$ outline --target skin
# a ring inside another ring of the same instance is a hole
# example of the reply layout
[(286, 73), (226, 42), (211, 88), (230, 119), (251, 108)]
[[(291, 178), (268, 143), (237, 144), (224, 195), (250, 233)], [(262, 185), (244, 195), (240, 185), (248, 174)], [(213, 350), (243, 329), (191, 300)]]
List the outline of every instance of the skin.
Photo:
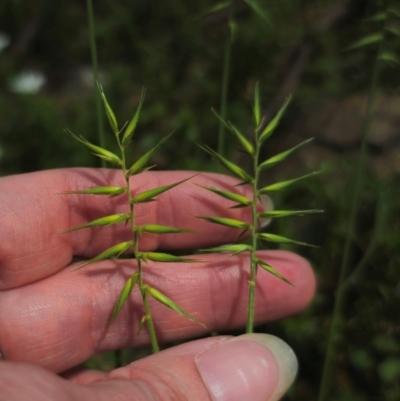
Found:
[[(229, 339), (225, 335), (187, 343), (167, 350), (107, 374), (95, 371), (84, 371), (75, 367), (90, 357), (104, 351), (148, 344), (149, 339), (145, 329), (137, 336), (138, 325), (143, 314), (140, 297), (136, 289), (107, 333), (106, 326), (124, 282), (136, 266), (132, 260), (116, 260), (99, 262), (78, 270), (79, 263), (73, 263), (73, 257), (91, 258), (116, 243), (131, 239), (129, 229), (124, 224), (62, 233), (70, 228), (109, 214), (128, 212), (124, 196), (111, 199), (105, 196), (81, 195), (66, 195), (62, 192), (106, 185), (124, 185), (120, 171), (103, 169), (62, 169), (0, 178), (0, 351), (4, 359), (0, 364), (0, 385), (5, 391), (7, 401), (41, 400), (113, 400), (124, 401), (211, 400), (195, 366), (195, 356)], [(202, 262), (186, 264), (148, 263), (145, 268), (145, 282), (161, 291), (206, 325), (206, 329), (186, 319), (156, 302), (150, 304), (160, 342), (188, 339), (204, 335), (209, 332), (243, 327), (246, 321), (248, 262), (245, 255), (232, 256), (211, 254), (198, 257)], [(158, 197), (158, 201), (139, 205), (136, 209), (136, 224), (159, 224), (194, 229), (191, 234), (143, 235), (140, 244), (142, 250), (196, 249), (236, 242), (241, 231), (200, 220), (195, 215), (224, 216), (250, 222), (250, 208), (228, 209), (233, 203), (192, 184), (197, 184), (229, 190), (238, 182), (232, 177), (203, 173)], [(282, 251), (263, 251), (258, 254), (292, 282), (291, 286), (260, 269), (257, 278), (255, 319), (258, 324), (292, 315), (302, 310), (312, 298), (315, 288), (315, 278), (308, 262), (295, 254)], [(190, 177), (192, 172), (148, 172), (132, 178), (132, 192), (138, 193)], [(239, 185), (235, 190), (251, 197), (249, 188)]]

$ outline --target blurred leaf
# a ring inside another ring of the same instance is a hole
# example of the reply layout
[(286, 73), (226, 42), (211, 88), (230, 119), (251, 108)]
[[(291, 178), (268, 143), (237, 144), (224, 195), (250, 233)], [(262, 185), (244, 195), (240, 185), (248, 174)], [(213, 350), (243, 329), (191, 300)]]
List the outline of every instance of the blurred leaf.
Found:
[(252, 204), (252, 201), (242, 195), (228, 191), (219, 190), (215, 188), (207, 186), (203, 186), (198, 184), (194, 184), (212, 192), (220, 196), (238, 203), (245, 206), (248, 206)]
[(207, 146), (203, 146), (199, 145), (201, 148), (212, 156), (224, 166), (227, 170), (231, 172), (238, 177), (242, 179), (246, 182), (252, 182), (253, 180), (251, 176), (246, 173), (246, 172), (236, 165), (223, 157), (213, 150)]
[(259, 190), (259, 194), (266, 194), (284, 189), (289, 186), (299, 181), (310, 177), (315, 175), (319, 173), (320, 172), (314, 172), (295, 179), (279, 182), (265, 187)]
[(272, 157), (262, 163), (258, 166), (258, 171), (262, 171), (275, 165), (278, 163), (283, 161), (290, 155), (299, 148), (304, 145), (312, 141), (314, 139), (312, 138), (311, 138), (290, 149)]
[(155, 154), (165, 141), (169, 139), (169, 137), (174, 133), (172, 132), (161, 140), (157, 145), (147, 152), (142, 156), (135, 162), (132, 165), (129, 169), (126, 175), (128, 177), (138, 173), (143, 172), (144, 167), (151, 157)]
[(255, 154), (254, 153), (254, 149), (253, 146), (239, 131), (235, 126), (229, 122), (227, 122), (213, 109), (211, 109), (213, 114), (218, 118), (218, 119), (229, 131), (230, 132), (234, 134), (245, 151), (251, 155)]
[(283, 115), (291, 100), (291, 96), (288, 96), (280, 109), (276, 115), (267, 125), (262, 132), (258, 139), (260, 145), (271, 136), (274, 131), (277, 127)]
[(368, 22), (374, 22), (383, 21), (387, 19), (387, 17), (388, 17), (386, 12), (380, 12), (370, 17), (363, 19), (363, 21)]
[(259, 82), (257, 82), (255, 86), (254, 97), (253, 114), (254, 122), (256, 129), (260, 126), (261, 120), (261, 110), (260, 93)]
[(180, 233), (188, 233), (193, 232), (193, 230), (181, 228), (177, 228), (163, 225), (149, 224), (145, 224), (147, 225), (137, 226), (136, 229), (139, 233), (145, 232), (148, 233), (159, 234)]
[(115, 215), (111, 215), (100, 218), (81, 226), (74, 227), (64, 232), (66, 233), (86, 228), (89, 228), (99, 226), (106, 226), (120, 223), (121, 222), (125, 221), (131, 218), (131, 214), (113, 214)]
[(261, 0), (244, 0), (245, 3), (260, 17), (270, 26), (272, 26), (272, 23), (271, 18), (269, 13), (265, 8), (265, 3), (260, 1)]
[(97, 83), (98, 89), (100, 93), (106, 112), (110, 125), (114, 133), (117, 135), (119, 134), (117, 121), (113, 111), (108, 103), (102, 87), (101, 84)]
[(350, 352), (350, 358), (354, 366), (355, 366), (361, 369), (365, 369), (367, 370), (372, 368), (375, 366), (375, 362), (368, 350), (364, 349), (357, 349)]
[(127, 147), (133, 135), (136, 128), (138, 122), (141, 109), (144, 101), (145, 95), (145, 88), (143, 88), (142, 91), (140, 101), (134, 116), (133, 117), (126, 129), (122, 140), (122, 145), (123, 147)]
[(190, 320), (204, 327), (204, 328), (207, 327), (196, 318), (188, 313), (169, 298), (154, 288), (147, 286), (146, 291), (155, 299), (159, 302), (171, 309), (184, 316)]
[(231, 256), (247, 251), (251, 251), (252, 247), (250, 245), (244, 244), (233, 244), (229, 245), (226, 245), (218, 247), (211, 248), (200, 250), (200, 252), (208, 253), (217, 252), (227, 252), (231, 253)]
[(379, 59), (391, 63), (400, 64), (400, 59), (397, 55), (390, 51), (385, 51), (380, 54)]
[(249, 155), (253, 156), (254, 154), (254, 148), (253, 146), (244, 136), (233, 124), (229, 123), (231, 129), (230, 131), (234, 133), (239, 142), (242, 146), (242, 147)]
[(366, 36), (347, 47), (343, 50), (345, 51), (354, 49), (359, 48), (373, 44), (383, 40), (383, 33), (379, 32), (377, 32)]
[(321, 213), (325, 211), (321, 210), (313, 209), (315, 210), (300, 210), (298, 211), (278, 210), (259, 213), (256, 215), (261, 218), (278, 218), (296, 216), (301, 216), (307, 214), (317, 213)]
[(270, 265), (263, 261), (259, 259), (256, 260), (258, 266), (259, 266), (268, 272), (272, 274), (283, 281), (291, 285), (293, 285), (291, 282), (278, 272)]
[(134, 241), (130, 241), (126, 242), (123, 242), (113, 246), (109, 248), (95, 257), (87, 261), (78, 267), (76, 270), (78, 270), (88, 265), (102, 260), (119, 257), (122, 254), (127, 251), (134, 245)]
[(378, 370), (380, 378), (383, 380), (388, 383), (390, 383), (394, 382), (399, 383), (400, 379), (400, 359), (398, 358), (388, 358), (378, 366)]
[(191, 258), (187, 258), (159, 252), (142, 252), (140, 253), (140, 257), (145, 263), (149, 260), (157, 262), (174, 263), (172, 262), (183, 263), (194, 263), (201, 262), (203, 261), (197, 259)]
[(392, 14), (398, 17), (400, 17), (400, 9), (396, 7), (389, 7), (387, 11)]
[(385, 30), (397, 36), (400, 36), (400, 27), (394, 25), (390, 25), (385, 27)]
[(376, 337), (373, 342), (374, 346), (377, 350), (388, 354), (392, 354), (400, 351), (400, 343), (393, 338), (387, 335), (382, 335)]
[(228, 218), (224, 218), (209, 216), (195, 216), (197, 217), (204, 220), (229, 227), (238, 228), (242, 228), (247, 229), (251, 227), (250, 224), (237, 220)]
[(155, 196), (159, 195), (191, 179), (198, 174), (195, 174), (195, 175), (170, 185), (163, 186), (146, 191), (140, 193), (132, 199), (132, 203), (141, 203), (146, 202), (153, 201)]
[(84, 194), (103, 195), (111, 195), (115, 196), (124, 193), (126, 188), (124, 187), (108, 186), (104, 186), (102, 187), (96, 187), (88, 189), (75, 191), (68, 191), (61, 193), (64, 194)]
[(231, 5), (232, 1), (232, 0), (231, 1), (221, 2), (202, 12), (195, 18), (198, 19), (199, 19), (209, 15), (217, 13), (227, 8)]
[(108, 324), (107, 329), (110, 327), (115, 320), (122, 308), (125, 303), (129, 297), (136, 284), (138, 276), (138, 272), (136, 272), (127, 280), (120, 294), (115, 306), (111, 317)]
[(318, 248), (317, 246), (313, 245), (303, 242), (293, 240), (279, 235), (268, 233), (258, 233), (257, 236), (260, 240), (264, 240), (270, 242), (285, 244), (294, 244), (311, 247)]
[(75, 136), (70, 130), (66, 129), (65, 128), (65, 132), (69, 133), (74, 139), (80, 142), (86, 146), (93, 151), (95, 155), (111, 163), (121, 165), (122, 163), (121, 159), (113, 153), (107, 150), (93, 144), (88, 141), (84, 138)]

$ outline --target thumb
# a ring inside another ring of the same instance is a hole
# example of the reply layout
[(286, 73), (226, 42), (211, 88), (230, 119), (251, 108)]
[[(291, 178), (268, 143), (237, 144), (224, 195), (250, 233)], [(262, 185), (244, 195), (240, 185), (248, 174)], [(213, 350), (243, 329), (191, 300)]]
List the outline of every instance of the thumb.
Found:
[(248, 400), (257, 401), (277, 401), (291, 384), (297, 372), (297, 360), (289, 346), (277, 337), (263, 334), (247, 334), (236, 338), (226, 337), (216, 337), (186, 343), (143, 359), (107, 374), (92, 371), (88, 371), (73, 375), (68, 381), (52, 373), (34, 365), (11, 362), (0, 362), (0, 389), (8, 401), (41, 401), (45, 399), (63, 401), (108, 401), (112, 399), (123, 401), (240, 401)]
[(127, 379), (140, 384), (141, 390), (134, 389), (129, 400), (142, 401), (242, 401), (246, 400), (259, 401), (273, 401), (278, 400), (292, 383), (297, 372), (297, 360), (291, 348), (279, 338), (270, 335), (260, 334), (247, 334), (235, 338), (229, 337), (216, 337), (190, 342), (164, 351), (133, 363), (126, 367), (115, 370), (108, 377), (114, 379)]

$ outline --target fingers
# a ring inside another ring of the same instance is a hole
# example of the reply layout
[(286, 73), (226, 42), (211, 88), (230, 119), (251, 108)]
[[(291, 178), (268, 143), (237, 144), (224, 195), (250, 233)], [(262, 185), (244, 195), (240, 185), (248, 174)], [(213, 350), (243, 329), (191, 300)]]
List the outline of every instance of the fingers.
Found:
[[(33, 362), (54, 371), (60, 372), (76, 365), (98, 352), (145, 344), (149, 342), (146, 330), (137, 336), (138, 325), (144, 313), (139, 292), (135, 290), (104, 338), (105, 330), (117, 298), (126, 280), (135, 268), (129, 261), (106, 261), (77, 271), (64, 270), (44, 280), (22, 287), (0, 293), (0, 350), (6, 360)], [(145, 268), (145, 282), (161, 291), (206, 325), (207, 330), (152, 300), (150, 304), (158, 337), (163, 342), (203, 335), (207, 331), (243, 327), (246, 321), (248, 281), (248, 256), (207, 255), (203, 257), (208, 263), (178, 264), (152, 264)], [(255, 320), (259, 323), (288, 316), (302, 310), (311, 299), (315, 289), (315, 278), (307, 261), (293, 254), (282, 251), (260, 252), (258, 256), (270, 264), (294, 284), (291, 286), (264, 271), (259, 271), (257, 278)]]
[[(62, 195), (67, 191), (80, 190), (98, 186), (124, 186), (124, 180), (121, 172), (117, 170), (99, 169), (63, 169), (0, 178), (0, 290), (7, 289), (30, 283), (59, 271), (71, 262), (73, 256), (93, 257), (116, 243), (131, 240), (132, 236), (129, 225), (121, 224), (82, 230), (61, 234), (72, 227), (78, 226), (107, 215), (119, 213), (127, 213), (129, 208), (123, 194), (111, 199), (106, 196), (84, 195)], [(166, 249), (176, 248), (180, 249), (204, 247), (234, 241), (238, 238), (241, 230), (233, 229), (203, 221), (196, 215), (209, 215), (230, 217), (250, 222), (250, 208), (229, 209), (234, 203), (195, 185), (212, 186), (226, 190), (237, 184), (237, 180), (223, 175), (203, 173), (160, 195), (158, 201), (140, 204), (136, 208), (136, 224), (158, 224), (191, 229), (196, 232), (188, 234), (144, 235), (139, 242), (143, 250), (155, 249), (159, 247)], [(132, 177), (132, 192), (136, 194), (152, 188), (170, 184), (191, 177), (193, 172), (148, 172)], [(239, 193), (251, 195), (249, 187), (241, 186), (234, 189)]]
[(209, 338), (180, 345), (116, 370), (106, 375), (94, 375), (81, 374), (74, 377), (73, 382), (68, 382), (36, 366), (18, 363), (0, 363), (0, 382), (3, 396), (9, 401), (41, 401), (45, 399), (56, 399), (60, 401), (87, 401), (95, 399), (99, 401), (115, 399), (122, 401), (233, 401), (251, 400), (258, 401), (277, 401), (293, 381), (297, 371), (297, 361), (292, 351), (284, 342), (273, 336), (256, 334), (250, 334), (235, 338), (223, 337)]

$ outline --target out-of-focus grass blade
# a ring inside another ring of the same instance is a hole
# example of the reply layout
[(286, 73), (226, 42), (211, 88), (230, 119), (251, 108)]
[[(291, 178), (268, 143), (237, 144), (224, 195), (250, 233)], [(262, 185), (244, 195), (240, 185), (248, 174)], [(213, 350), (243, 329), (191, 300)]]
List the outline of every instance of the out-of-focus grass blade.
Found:
[(103, 195), (110, 195), (115, 196), (124, 193), (126, 189), (125, 187), (109, 186), (104, 186), (102, 187), (96, 187), (83, 190), (72, 191), (68, 191), (61, 193), (64, 194), (84, 194)]
[(238, 203), (244, 206), (248, 206), (252, 204), (252, 201), (242, 195), (228, 191), (219, 190), (213, 187), (198, 185), (200, 184), (194, 184), (212, 192), (220, 196)]
[(378, 32), (371, 34), (364, 37), (347, 47), (343, 50), (345, 51), (354, 49), (359, 48), (373, 44), (383, 40), (383, 33), (381, 32)]
[(318, 209), (314, 210), (300, 210), (296, 211), (286, 210), (278, 210), (259, 213), (256, 215), (260, 218), (278, 218), (296, 216), (301, 216), (307, 214), (318, 213), (322, 213), (325, 211), (321, 210), (316, 210)]
[(394, 25), (390, 25), (385, 27), (385, 30), (397, 36), (400, 36), (400, 27)]
[[(400, 58), (394, 53), (390, 51), (384, 51), (379, 55), (379, 59), (380, 59), (386, 62), (391, 63), (400, 64)], [(399, 32), (400, 34), (400, 31)]]
[(294, 244), (311, 247), (318, 248), (318, 246), (317, 246), (302, 242), (293, 240), (285, 237), (274, 234), (268, 233), (258, 233), (257, 236), (260, 240), (264, 240), (270, 242), (285, 244)]
[(147, 225), (137, 226), (136, 229), (140, 234), (144, 232), (148, 233), (159, 234), (180, 233), (191, 233), (194, 231), (192, 230), (183, 228), (179, 228), (162, 225), (150, 224), (145, 224)]
[(308, 178), (315, 175), (319, 173), (320, 172), (314, 172), (301, 177), (300, 177), (290, 180), (284, 181), (267, 186), (259, 190), (259, 194), (266, 194), (284, 189), (289, 186), (297, 182), (306, 178)]
[(229, 122), (227, 122), (213, 109), (211, 109), (213, 114), (218, 118), (218, 119), (228, 130), (229, 131), (234, 134), (239, 142), (242, 146), (245, 151), (251, 155), (254, 155), (254, 148), (252, 144), (244, 137), (234, 125)]
[(172, 132), (161, 140), (157, 145), (147, 152), (142, 156), (135, 162), (132, 165), (129, 169), (127, 173), (127, 177), (129, 177), (140, 172), (142, 172), (146, 164), (149, 160), (158, 150), (162, 145), (173, 133), (174, 132)]
[(201, 323), (198, 319), (191, 315), (179, 306), (173, 301), (165, 295), (159, 291), (152, 287), (148, 286), (147, 285), (146, 291), (156, 300), (162, 304), (182, 315), (184, 316), (193, 322), (198, 324), (204, 327), (207, 327), (202, 323)]
[(272, 22), (270, 16), (268, 12), (264, 7), (264, 3), (263, 5), (259, 0), (244, 0), (245, 3), (260, 17), (271, 27), (272, 26)]
[(97, 83), (98, 89), (104, 105), (106, 112), (111, 128), (115, 134), (115, 136), (119, 134), (117, 121), (114, 113), (107, 100), (102, 87), (99, 83)]
[(251, 251), (252, 247), (250, 245), (244, 244), (233, 244), (229, 245), (226, 245), (218, 247), (210, 248), (202, 250), (199, 251), (204, 253), (223, 252), (227, 252), (231, 253), (231, 257), (232, 256), (242, 253), (242, 252)]
[(130, 142), (136, 128), (139, 118), (141, 109), (144, 101), (145, 95), (145, 88), (143, 88), (142, 91), (140, 101), (134, 116), (128, 125), (124, 133), (122, 141), (122, 145), (123, 147), (127, 147)]
[(145, 263), (149, 260), (157, 262), (174, 263), (174, 262), (181, 263), (186, 263), (203, 262), (200, 260), (191, 258), (187, 258), (159, 252), (142, 252), (140, 253), (140, 257)]
[(107, 150), (93, 144), (88, 141), (84, 138), (82, 137), (78, 137), (71, 132), (70, 130), (66, 129), (64, 130), (69, 134), (76, 140), (83, 144), (93, 151), (95, 155), (111, 163), (121, 165), (122, 163), (121, 159), (113, 153)]
[(259, 266), (268, 272), (272, 274), (278, 278), (291, 285), (293, 285), (291, 282), (278, 272), (271, 266), (263, 261), (259, 259), (257, 259), (257, 265)]
[(291, 100), (291, 96), (288, 96), (284, 103), (274, 118), (269, 122), (260, 135), (258, 140), (259, 140), (260, 145), (271, 136), (274, 131), (277, 127), (283, 115)]
[(64, 232), (65, 233), (66, 233), (82, 229), (94, 227), (99, 226), (106, 226), (119, 223), (127, 220), (131, 218), (131, 214), (113, 214), (115, 215), (111, 215), (100, 218), (86, 224), (80, 226), (74, 227)]
[(382, 21), (386, 20), (388, 16), (386, 12), (381, 12), (369, 17), (364, 19), (361, 21), (368, 22), (375, 22)]
[(134, 242), (135, 241), (129, 241), (127, 242), (123, 242), (113, 246), (109, 248), (95, 257), (87, 261), (78, 267), (76, 270), (78, 270), (88, 265), (102, 260), (119, 257), (120, 255), (128, 250), (133, 246)]
[(143, 192), (139, 194), (134, 198), (132, 199), (132, 203), (137, 204), (135, 203), (139, 203), (153, 201), (155, 196), (159, 195), (191, 179), (198, 174), (195, 174), (195, 175), (170, 185), (163, 186), (146, 191)]
[(396, 7), (389, 7), (388, 10), (388, 12), (398, 17), (400, 17), (400, 9)]
[(120, 294), (115, 306), (111, 317), (108, 324), (107, 329), (108, 330), (109, 328), (115, 320), (122, 308), (125, 303), (129, 297), (136, 284), (138, 276), (138, 273), (134, 273), (126, 282)]
[(257, 130), (261, 123), (261, 108), (260, 95), (259, 82), (257, 82), (255, 87), (254, 98), (253, 113), (254, 123)]
[(283, 161), (290, 155), (299, 148), (313, 140), (313, 138), (311, 138), (290, 149), (272, 157), (262, 163), (258, 166), (258, 171), (262, 171), (275, 165), (278, 163)]
[(195, 18), (196, 20), (204, 17), (221, 11), (227, 8), (231, 5), (231, 1), (226, 1), (224, 2), (220, 2), (210, 8), (207, 9), (202, 12), (196, 17)]
[(250, 224), (237, 220), (229, 218), (224, 218), (209, 216), (195, 216), (201, 219), (205, 220), (209, 222), (218, 224), (223, 225), (228, 227), (249, 229), (251, 226)]
[(252, 156), (254, 155), (254, 148), (253, 146), (245, 137), (233, 124), (229, 123), (231, 130), (235, 135), (237, 139), (247, 153)]
[(242, 179), (247, 183), (248, 182), (252, 182), (253, 178), (243, 170), (239, 167), (233, 163), (229, 161), (207, 146), (203, 146), (199, 145), (202, 149), (208, 153), (223, 165), (227, 170), (231, 172), (238, 177)]

